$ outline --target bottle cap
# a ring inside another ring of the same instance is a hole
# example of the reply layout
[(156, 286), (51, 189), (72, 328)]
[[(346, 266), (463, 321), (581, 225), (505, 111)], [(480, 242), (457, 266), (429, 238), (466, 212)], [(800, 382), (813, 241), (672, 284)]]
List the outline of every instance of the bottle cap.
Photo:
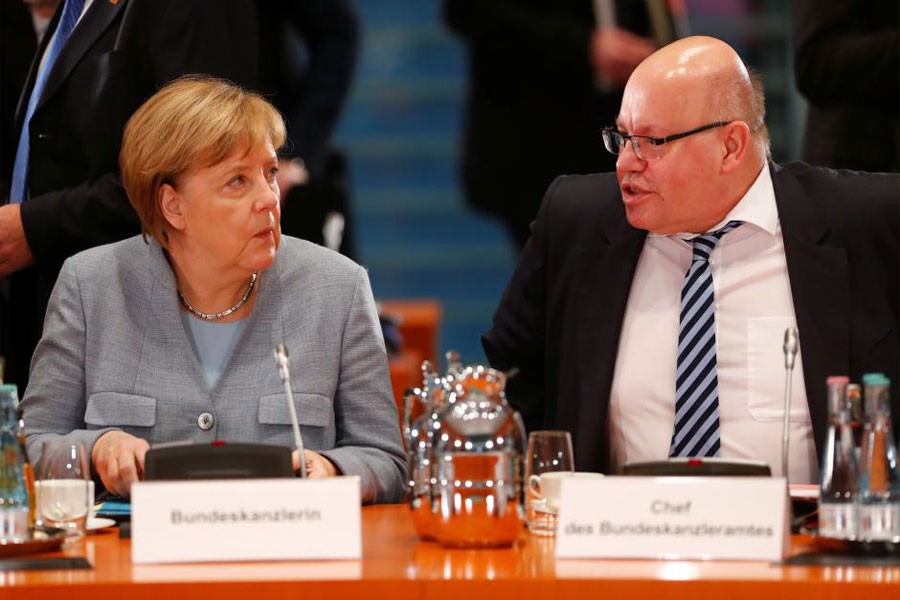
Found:
[(862, 380), (864, 385), (870, 385), (889, 384), (889, 379), (882, 373), (868, 373), (863, 375)]
[(849, 377), (845, 376), (829, 376), (826, 380), (826, 385), (838, 385), (845, 384), (843, 385), (849, 384)]
[(882, 373), (870, 373), (863, 375), (863, 382), (865, 389), (864, 408), (867, 419), (872, 418), (878, 414), (890, 414), (889, 393), (890, 380)]

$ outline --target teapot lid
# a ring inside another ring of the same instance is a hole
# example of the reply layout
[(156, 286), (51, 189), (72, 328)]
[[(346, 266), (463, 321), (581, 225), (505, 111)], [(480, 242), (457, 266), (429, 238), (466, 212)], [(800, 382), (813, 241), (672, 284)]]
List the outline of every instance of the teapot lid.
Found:
[(492, 435), (507, 423), (512, 412), (505, 403), (497, 402), (482, 389), (474, 388), (469, 388), (457, 395), (456, 401), (446, 407), (440, 418), (443, 424), (463, 436), (469, 436)]

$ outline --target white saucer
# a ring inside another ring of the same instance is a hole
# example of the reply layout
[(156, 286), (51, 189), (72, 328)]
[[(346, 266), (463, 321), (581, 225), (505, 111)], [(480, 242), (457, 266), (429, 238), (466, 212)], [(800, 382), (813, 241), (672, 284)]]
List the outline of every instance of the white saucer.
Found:
[(110, 527), (115, 525), (117, 523), (112, 519), (108, 518), (94, 517), (93, 516), (88, 518), (87, 522), (86, 527), (88, 531), (94, 531)]
[(789, 494), (792, 499), (799, 500), (816, 501), (819, 496), (819, 486), (816, 484), (789, 484)]

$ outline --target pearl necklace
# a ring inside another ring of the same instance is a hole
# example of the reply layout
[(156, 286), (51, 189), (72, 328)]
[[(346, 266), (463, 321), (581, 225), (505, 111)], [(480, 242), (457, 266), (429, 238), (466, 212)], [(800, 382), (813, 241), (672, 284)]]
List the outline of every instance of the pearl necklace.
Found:
[(180, 290), (177, 290), (178, 297), (185, 308), (195, 316), (201, 319), (210, 321), (214, 320), (218, 320), (228, 316), (240, 309), (247, 301), (256, 283), (258, 276), (258, 272), (252, 273), (250, 281), (244, 294), (233, 306), (223, 311), (214, 314), (204, 313), (194, 308), (183, 295)]

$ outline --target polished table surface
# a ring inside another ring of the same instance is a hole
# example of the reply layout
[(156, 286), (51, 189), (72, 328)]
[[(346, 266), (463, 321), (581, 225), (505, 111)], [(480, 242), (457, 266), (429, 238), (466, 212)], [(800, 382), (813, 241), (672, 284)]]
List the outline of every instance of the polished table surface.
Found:
[[(553, 540), (523, 534), (513, 548), (484, 550), (451, 550), (417, 539), (405, 504), (362, 508), (363, 558), (357, 561), (311, 561), (169, 565), (131, 565), (131, 540), (120, 540), (114, 528), (93, 534), (66, 550), (66, 554), (86, 556), (94, 566), (93, 570), (17, 571), (0, 572), (0, 598), (49, 598), (72, 600), (83, 598), (171, 599), (178, 597), (255, 600), (291, 598), (439, 599), (471, 600), (502, 598), (593, 598), (716, 599), (720, 600), (788, 598), (792, 600), (840, 598), (860, 599), (885, 598), (900, 599), (900, 566), (831, 566), (825, 567), (783, 566), (762, 562), (646, 561), (629, 560), (556, 560), (553, 555)], [(792, 553), (800, 553), (814, 549), (810, 538), (794, 537)]]

